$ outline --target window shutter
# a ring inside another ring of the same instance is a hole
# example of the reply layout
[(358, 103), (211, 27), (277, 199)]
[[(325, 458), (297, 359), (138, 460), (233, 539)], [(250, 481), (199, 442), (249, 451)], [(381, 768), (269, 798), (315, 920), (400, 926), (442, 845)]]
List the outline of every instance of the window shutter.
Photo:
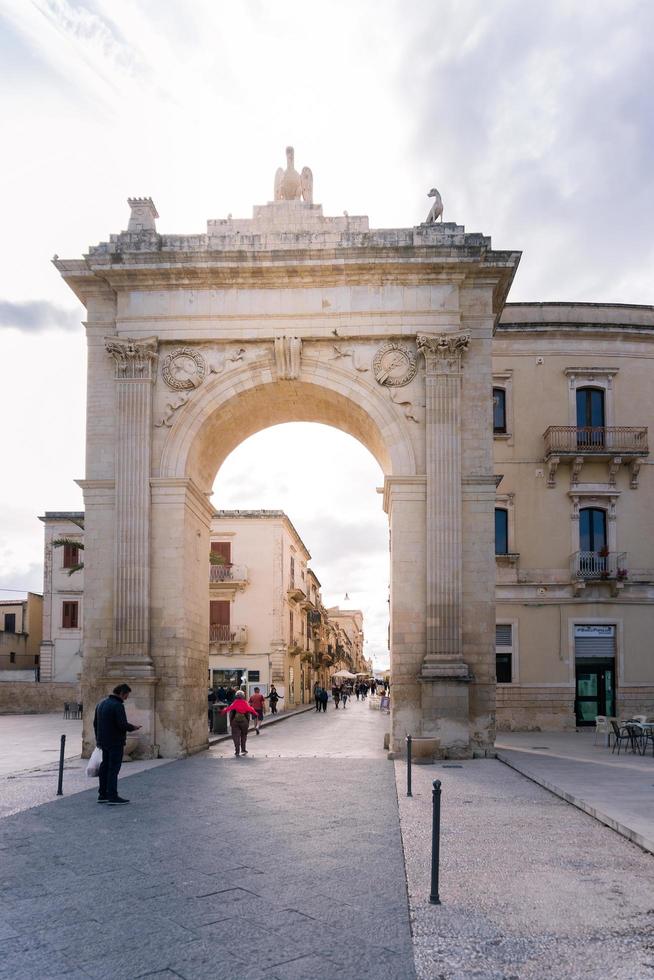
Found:
[(69, 568), (73, 567), (79, 563), (79, 549), (77, 545), (71, 544), (65, 544), (63, 551), (63, 568)]
[(580, 637), (578, 635), (575, 639), (575, 657), (580, 658), (599, 658), (606, 659), (614, 658), (615, 654), (615, 636), (588, 636)]
[(230, 626), (230, 610), (231, 602), (223, 600), (212, 600), (210, 603), (210, 625), (215, 626)]
[(225, 564), (231, 564), (231, 542), (225, 542), (211, 541), (211, 552), (220, 556), (224, 559)]
[(62, 617), (62, 628), (78, 628), (78, 601), (67, 601), (63, 602)]
[(496, 624), (496, 647), (512, 647), (512, 624)]

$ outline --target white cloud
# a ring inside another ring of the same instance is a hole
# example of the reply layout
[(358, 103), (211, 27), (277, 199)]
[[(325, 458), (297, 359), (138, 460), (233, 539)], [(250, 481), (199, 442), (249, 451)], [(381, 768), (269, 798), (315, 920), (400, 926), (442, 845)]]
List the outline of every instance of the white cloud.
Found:
[[(7, 574), (39, 561), (42, 535), (35, 513), (47, 509), (79, 509), (81, 496), (72, 481), (83, 474), (84, 349), (80, 331), (61, 329), (74, 323), (74, 299), (50, 263), (52, 253), (73, 258), (127, 224), (126, 197), (151, 194), (159, 208), (162, 232), (203, 232), (207, 218), (231, 214), (245, 216), (272, 196), (273, 177), (287, 143), (295, 144), (297, 162), (313, 168), (316, 196), (328, 214), (369, 214), (372, 227), (413, 226), (428, 213), (427, 188), (436, 185), (445, 199), (445, 217), (492, 236), (494, 247), (524, 250), (511, 299), (651, 302), (654, 249), (649, 227), (654, 203), (654, 5), (648, 0), (597, 0), (593, 2), (502, 0), (393, 0), (317, 3), (283, 0), (237, 3), (215, 0), (178, 4), (150, 0), (0, 0), (0, 52), (6, 77), (0, 96), (3, 119), (3, 180), (0, 185), (2, 301), (0, 347), (4, 368), (0, 401), (12, 449), (8, 475), (0, 484), (1, 537)], [(328, 443), (316, 428), (302, 470), (319, 473), (319, 484), (297, 493), (298, 478), (271, 455), (249, 475), (242, 469), (222, 485), (226, 506), (285, 506), (312, 550), (335, 601), (350, 589), (381, 638), (383, 618), (383, 599), (387, 583), (386, 529), (374, 485), (382, 481), (348, 460), (345, 487), (342, 465), (325, 465)], [(338, 543), (357, 540), (357, 555), (350, 561), (338, 556)], [(379, 520), (379, 545), (373, 545), (375, 521)]]

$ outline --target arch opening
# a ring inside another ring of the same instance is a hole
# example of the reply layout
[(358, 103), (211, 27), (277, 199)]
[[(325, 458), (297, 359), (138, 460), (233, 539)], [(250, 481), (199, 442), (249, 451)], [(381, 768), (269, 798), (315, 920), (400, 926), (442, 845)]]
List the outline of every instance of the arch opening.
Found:
[(292, 381), (272, 381), (250, 367), (231, 375), (228, 383), (219, 378), (200, 392), (192, 410), (176, 424), (162, 453), (160, 476), (191, 477), (204, 492), (212, 486), (217, 473), (227, 456), (246, 439), (260, 430), (288, 422), (310, 422), (321, 423), (343, 431), (357, 440), (374, 456), (385, 475), (411, 475), (417, 472), (414, 447), (392, 403), (370, 385), (360, 381), (353, 385), (350, 378), (347, 385), (340, 383), (337, 372), (332, 367), (329, 381), (318, 377), (307, 377)]

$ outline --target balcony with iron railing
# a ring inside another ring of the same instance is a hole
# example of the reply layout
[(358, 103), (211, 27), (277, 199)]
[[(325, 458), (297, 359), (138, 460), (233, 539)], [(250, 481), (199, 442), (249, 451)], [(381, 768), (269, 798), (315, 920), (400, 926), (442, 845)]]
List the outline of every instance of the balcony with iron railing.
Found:
[(209, 577), (210, 585), (215, 586), (227, 585), (230, 586), (242, 586), (248, 583), (248, 567), (241, 565), (229, 564), (209, 564)]
[(244, 647), (247, 642), (247, 627), (240, 625), (224, 625), (212, 624), (209, 628), (209, 638), (210, 644), (233, 647)]
[(648, 427), (617, 426), (604, 427), (549, 426), (544, 435), (546, 457), (552, 454), (563, 455), (577, 455), (581, 453), (600, 456), (607, 455), (648, 455)]
[(548, 463), (548, 486), (555, 486), (556, 470), (561, 462), (572, 462), (572, 483), (576, 485), (583, 463), (595, 461), (609, 461), (609, 483), (615, 486), (617, 470), (624, 463), (629, 466), (632, 489), (637, 488), (642, 458), (649, 454), (647, 427), (639, 426), (585, 427), (573, 426), (549, 426), (543, 435), (545, 454), (545, 459)]
[(584, 588), (586, 583), (593, 583), (605, 581), (610, 583), (614, 592), (622, 588), (628, 578), (627, 559), (627, 553), (609, 552), (602, 550), (600, 551), (577, 551), (570, 556), (570, 572), (572, 580), (578, 590)]

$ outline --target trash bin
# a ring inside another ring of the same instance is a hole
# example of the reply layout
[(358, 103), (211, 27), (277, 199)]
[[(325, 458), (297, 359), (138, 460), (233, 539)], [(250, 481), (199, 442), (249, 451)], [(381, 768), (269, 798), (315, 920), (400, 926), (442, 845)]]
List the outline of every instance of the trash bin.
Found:
[(212, 726), (213, 735), (224, 735), (228, 733), (228, 728), (227, 726), (228, 714), (221, 714), (223, 708), (226, 707), (226, 703), (222, 702), (217, 702), (212, 707), (212, 713), (213, 717)]

